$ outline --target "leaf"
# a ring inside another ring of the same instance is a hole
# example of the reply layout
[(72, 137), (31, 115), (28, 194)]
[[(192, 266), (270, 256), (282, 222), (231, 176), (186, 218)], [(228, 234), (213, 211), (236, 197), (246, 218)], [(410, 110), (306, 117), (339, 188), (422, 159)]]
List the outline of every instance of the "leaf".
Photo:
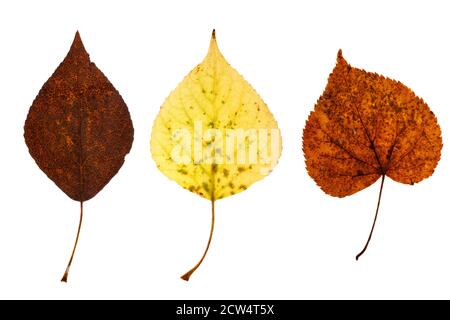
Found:
[(203, 61), (190, 72), (165, 101), (154, 123), (151, 139), (151, 154), (161, 172), (184, 188), (212, 202), (212, 225), (208, 245), (203, 256), (197, 265), (181, 278), (187, 281), (203, 260), (208, 250), (214, 227), (214, 201), (242, 192), (257, 181), (268, 175), (277, 162), (281, 152), (281, 139), (276, 122), (265, 103), (254, 90), (228, 63), (218, 49), (214, 30), (213, 32), (208, 53)]
[(412, 185), (432, 175), (440, 157), (442, 146), (441, 131), (436, 118), (424, 101), (416, 96), (410, 89), (401, 83), (373, 73), (351, 67), (344, 59), (339, 50), (336, 66), (330, 76), (326, 88), (309, 117), (303, 132), (303, 148), (308, 173), (326, 194), (338, 197), (351, 195), (369, 186), (382, 177), (377, 207), (374, 222), (367, 242), (363, 250), (356, 256), (357, 260), (366, 250), (371, 238), (377, 217), (385, 176), (389, 177), (395, 181)]
[(25, 140), (31, 155), (41, 170), (65, 193), (74, 200), (80, 202), (80, 221), (74, 248), (62, 281), (66, 282), (78, 240), (83, 216), (83, 203), (94, 197), (111, 179), (123, 165), (125, 156), (131, 149), (134, 131), (127, 106), (118, 92), (109, 81), (90, 59), (77, 32), (69, 52), (64, 60), (44, 85), (31, 106), (25, 125)]

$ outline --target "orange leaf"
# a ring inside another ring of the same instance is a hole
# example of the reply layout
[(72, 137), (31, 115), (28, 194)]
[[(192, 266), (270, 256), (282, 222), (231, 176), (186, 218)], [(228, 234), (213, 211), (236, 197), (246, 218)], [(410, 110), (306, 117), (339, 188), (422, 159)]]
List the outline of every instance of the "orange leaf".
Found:
[(373, 226), (366, 246), (357, 258), (365, 251), (370, 240), (378, 213), (380, 199), (385, 176), (402, 183), (414, 184), (432, 175), (440, 157), (442, 146), (441, 131), (436, 118), (425, 102), (400, 82), (350, 66), (339, 51), (336, 66), (330, 76), (324, 92), (316, 104), (314, 110), (310, 115), (303, 132), (303, 148), (308, 173), (325, 193), (333, 196), (342, 197), (353, 194), (369, 186), (382, 177), (379, 199)]

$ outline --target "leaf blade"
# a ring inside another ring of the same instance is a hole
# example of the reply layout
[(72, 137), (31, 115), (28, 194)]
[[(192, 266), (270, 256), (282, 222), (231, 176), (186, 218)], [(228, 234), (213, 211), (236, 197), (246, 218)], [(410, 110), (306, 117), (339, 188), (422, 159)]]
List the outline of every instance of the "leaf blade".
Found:
[(125, 156), (130, 151), (133, 140), (134, 130), (127, 106), (118, 92), (105, 76), (91, 61), (77, 32), (68, 54), (42, 88), (30, 108), (24, 128), (24, 137), (30, 153), (42, 171), (65, 193), (75, 201), (86, 201), (92, 198), (107, 184), (123, 165)]
[[(419, 182), (432, 174), (439, 160), (442, 147), (441, 131), (435, 116), (424, 101), (416, 96), (409, 88), (397, 81), (350, 66), (339, 51), (336, 66), (328, 79), (328, 83), (323, 94), (319, 99), (305, 126), (303, 133), (303, 148), (308, 173), (325, 192), (331, 195), (341, 197), (353, 194), (373, 184), (381, 175), (385, 174), (396, 181), (409, 184)], [(416, 165), (411, 167), (411, 162)]]
[[(215, 35), (212, 35), (208, 52), (204, 60), (191, 71), (168, 97), (162, 106), (153, 126), (150, 146), (152, 156), (158, 167), (169, 179), (173, 180), (186, 189), (208, 199), (220, 199), (241, 192), (257, 181), (265, 177), (276, 164), (281, 152), (281, 139), (278, 132), (278, 126), (267, 106), (251, 86), (224, 58), (217, 45)], [(248, 130), (262, 130), (273, 129), (275, 133), (268, 132), (267, 140), (279, 138), (278, 145), (271, 149), (270, 143), (260, 147), (259, 154), (265, 153), (270, 162), (260, 157), (261, 163), (253, 162), (249, 158), (252, 140), (247, 138), (239, 147), (238, 137), (234, 140), (238, 146), (228, 154), (226, 146), (226, 137), (238, 130), (243, 130), (246, 136), (252, 135)], [(181, 153), (181, 158), (185, 157), (188, 161), (184, 165), (174, 160), (173, 151), (176, 145), (173, 138), (178, 129), (188, 135), (187, 150)], [(213, 129), (217, 135), (211, 134), (211, 138), (222, 137), (213, 143), (207, 138), (195, 139), (196, 132), (207, 133)], [(201, 156), (197, 156), (196, 145), (201, 151)], [(218, 149), (221, 156), (215, 156)]]

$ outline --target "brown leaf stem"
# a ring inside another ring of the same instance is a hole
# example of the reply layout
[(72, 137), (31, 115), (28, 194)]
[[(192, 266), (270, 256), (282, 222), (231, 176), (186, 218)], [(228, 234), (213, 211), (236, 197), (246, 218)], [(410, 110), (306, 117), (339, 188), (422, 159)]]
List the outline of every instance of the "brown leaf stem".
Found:
[(74, 256), (78, 242), (81, 228), (83, 217), (83, 203), (81, 200), (80, 205), (80, 217), (78, 229), (76, 238), (73, 250), (71, 256), (64, 274), (61, 280), (61, 282), (63, 282), (67, 283), (67, 280), (69, 272)]
[(356, 258), (357, 262), (359, 258), (366, 250), (372, 237), (372, 236), (377, 219), (379, 210), (382, 193), (385, 179), (385, 174), (383, 174), (382, 177), (381, 185), (379, 193), (378, 202), (376, 210), (375, 218), (374, 219), (370, 234), (366, 243), (362, 251), (356, 256)]
[(215, 211), (214, 207), (215, 201), (211, 199), (212, 209), (212, 218), (210, 234), (208, 242), (205, 250), (203, 255), (197, 264), (189, 271), (182, 276), (181, 277), (182, 280), (188, 281), (191, 276), (197, 269), (201, 264), (206, 256), (207, 253), (209, 249), (211, 242), (214, 229), (215, 217)]

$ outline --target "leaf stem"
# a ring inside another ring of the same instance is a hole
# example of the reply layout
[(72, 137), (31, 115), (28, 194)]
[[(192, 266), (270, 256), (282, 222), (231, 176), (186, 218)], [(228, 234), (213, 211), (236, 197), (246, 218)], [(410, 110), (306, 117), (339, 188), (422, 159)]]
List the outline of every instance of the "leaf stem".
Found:
[(67, 283), (67, 280), (69, 272), (74, 256), (78, 242), (81, 228), (82, 223), (83, 219), (83, 203), (84, 202), (80, 201), (80, 217), (78, 229), (76, 238), (73, 250), (69, 261), (64, 274), (61, 280), (61, 282), (63, 282)]
[(189, 280), (191, 276), (197, 269), (201, 264), (205, 258), (210, 246), (214, 229), (215, 217), (215, 211), (214, 207), (215, 203), (214, 198), (212, 201), (211, 199), (212, 209), (212, 218), (210, 234), (208, 242), (205, 250), (203, 255), (197, 264), (189, 271), (182, 276), (180, 278), (186, 281), (190, 281)]
[(375, 216), (371, 230), (370, 234), (366, 243), (362, 251), (356, 256), (356, 258), (357, 262), (359, 258), (366, 250), (372, 237), (372, 236), (377, 219), (379, 210), (382, 193), (385, 179), (385, 174), (383, 174), (382, 177), (381, 185), (379, 193), (378, 201), (376, 211)]

